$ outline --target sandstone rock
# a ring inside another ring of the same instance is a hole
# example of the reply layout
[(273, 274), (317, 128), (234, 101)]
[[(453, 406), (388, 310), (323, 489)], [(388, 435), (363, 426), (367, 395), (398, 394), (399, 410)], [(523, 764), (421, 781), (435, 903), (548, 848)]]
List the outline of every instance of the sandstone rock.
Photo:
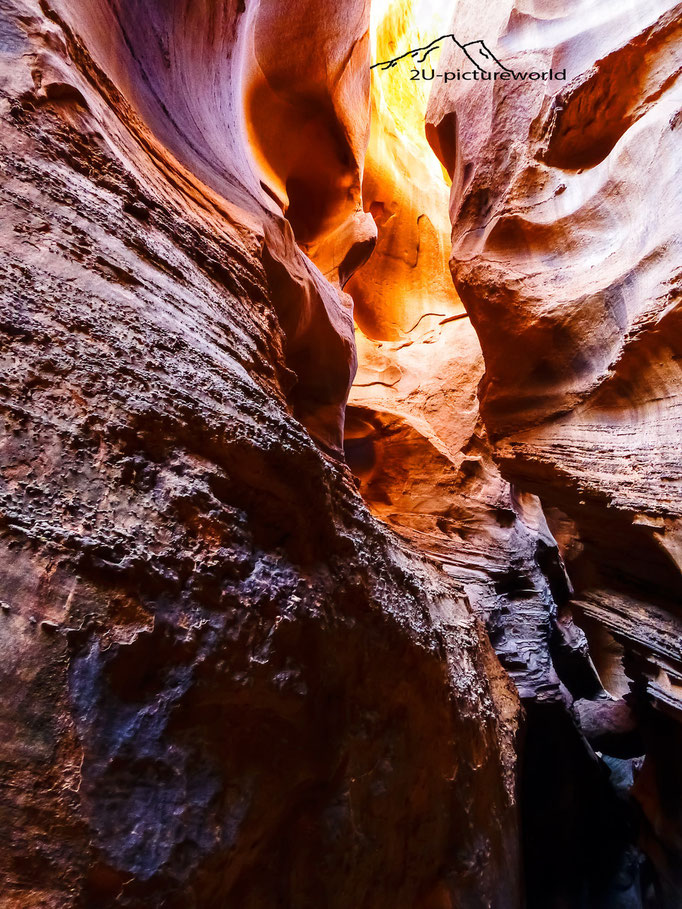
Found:
[[(301, 187), (300, 146), (281, 105), (303, 103), (290, 95), (289, 48), (274, 45), (281, 16), (274, 4), (10, 1), (0, 10), (0, 107), (3, 411), (0, 559), (2, 669), (3, 907), (216, 907), (518, 907), (521, 899), (514, 755), (519, 702), (457, 585), (371, 518), (338, 457), (344, 406), (355, 363), (351, 312), (338, 287), (369, 242), (356, 206), (367, 103), (363, 3), (340, 3), (353, 27), (342, 35), (307, 3), (290, 4), (282, 41), (298, 38), (303, 24), (346, 63), (331, 88), (314, 72), (305, 95), (309, 128), (340, 155), (315, 162), (331, 166), (330, 196), (319, 167)], [(270, 83), (269, 116), (282, 115), (271, 169), (288, 187), (287, 222), (262, 167), (274, 140), (250, 123), (266, 150), (252, 157), (246, 128), (253, 101), (240, 92), (262, 79)], [(313, 227), (295, 213), (305, 190), (312, 193)], [(319, 269), (294, 241), (321, 251)], [(329, 253), (328, 237), (343, 238)]]
[[(372, 85), (372, 136), (368, 150), (363, 187), (365, 205), (377, 218), (378, 240), (374, 254), (348, 284), (356, 303), (359, 370), (350, 400), (354, 406), (346, 421), (346, 452), (366, 500), (377, 514), (459, 580), (487, 625), (503, 664), (511, 673), (523, 697), (570, 702), (553, 665), (549, 640), (564, 637), (555, 596), (564, 600), (568, 589), (565, 573), (537, 499), (514, 489), (501, 477), (479, 418), (477, 388), (485, 370), (479, 340), (451, 284), (444, 287), (444, 252), (449, 240), (449, 222), (444, 221), (448, 190), (442, 170), (425, 140), (424, 119), (430, 82), (414, 81), (410, 57), (391, 70), (375, 67)], [(429, 16), (426, 4), (376, 4), (372, 36), (374, 60), (386, 60), (410, 47), (423, 45), (450, 26), (447, 6)], [(575, 651), (588, 649), (577, 630)], [(433, 229), (430, 238), (417, 228), (427, 222)]]
[[(449, 207), (453, 225), (451, 266), (454, 282), (480, 339), (486, 371), (480, 390), (481, 411), (504, 477), (540, 498), (561, 548), (576, 595), (570, 609), (585, 627), (596, 658), (619, 695), (630, 688), (645, 726), (654, 728), (644, 774), (672, 777), (681, 701), (679, 635), (681, 477), (678, 460), (680, 442), (679, 299), (680, 81), (682, 19), (679, 6), (669, 2), (613, 5), (498, 3), (481, 16), (480, 5), (464, 0), (457, 5), (452, 29), (461, 43), (482, 39), (501, 65), (517, 72), (565, 72), (566, 80), (494, 78), (497, 64), (490, 62), (490, 80), (452, 81), (433, 90), (428, 116), (431, 142), (454, 178)], [(677, 906), (682, 886), (679, 839), (674, 823), (658, 823), (665, 797), (659, 788), (656, 797), (641, 798), (652, 833), (646, 849), (667, 883), (654, 905)], [(461, 51), (449, 43), (439, 65), (455, 70)], [(668, 728), (670, 753), (662, 746), (661, 728)]]
[(487, 436), (478, 416), (476, 389), (484, 368), (473, 328), (466, 318), (442, 324), (408, 345), (359, 341), (359, 373), (351, 395), (346, 424), (346, 451), (349, 464), (360, 481), (360, 491), (372, 510), (458, 582), (484, 621), (503, 665), (514, 680), (522, 698), (571, 702), (557, 675), (550, 651), (550, 640), (559, 633), (557, 604), (568, 596), (567, 579), (537, 499), (514, 490), (498, 473)]
[(623, 758), (640, 757), (644, 751), (644, 744), (638, 732), (637, 720), (627, 703), (622, 699), (618, 700), (603, 698), (594, 700), (580, 699), (574, 702), (574, 708), (577, 714), (580, 726), (590, 744), (597, 750), (612, 756)]

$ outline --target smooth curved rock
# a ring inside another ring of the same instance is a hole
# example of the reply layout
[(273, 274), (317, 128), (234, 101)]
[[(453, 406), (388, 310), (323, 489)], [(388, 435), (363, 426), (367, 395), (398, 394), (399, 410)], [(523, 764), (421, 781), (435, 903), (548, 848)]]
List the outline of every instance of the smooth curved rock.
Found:
[[(298, 416), (327, 450), (339, 452), (345, 400), (355, 369), (351, 300), (322, 280), (318, 269), (299, 251), (290, 226), (271, 197), (278, 194), (261, 173), (262, 158), (248, 141), (253, 61), (273, 54), (261, 37), (270, 34), (252, 19), (267, 17), (268, 7), (210, 3), (150, 4), (129, 0), (64, 3), (57, 1), (44, 7), (51, 39), (39, 37), (34, 73), (40, 84), (28, 92), (44, 100), (65, 93), (86, 98), (94, 120), (116, 131), (115, 140), (143, 173), (150, 154), (170, 186), (181, 192), (180, 213), (197, 206), (209, 220), (213, 214), (239, 224), (239, 234), (264, 247), (263, 262), (277, 288), (273, 298), (286, 338), (287, 356), (297, 381), (292, 396)], [(357, 174), (361, 166), (366, 126), (342, 148), (349, 176), (339, 166), (336, 178), (348, 196), (341, 217), (360, 226), (340, 233), (337, 224), (323, 225), (333, 235), (338, 265), (348, 271), (371, 249), (373, 233), (358, 208)], [(319, 143), (331, 141), (353, 114), (365, 123), (363, 107), (368, 105), (367, 76), (352, 56), (339, 74), (338, 95), (317, 104)], [(340, 204), (331, 184), (308, 186), (320, 209), (337, 211)], [(268, 147), (284, 149), (298, 134), (298, 124), (290, 123)], [(348, 50), (363, 54), (352, 33), (337, 39), (348, 46), (335, 48), (342, 60)], [(365, 4), (359, 3), (354, 14), (361, 21)], [(116, 125), (109, 126), (112, 108), (116, 113)], [(92, 98), (91, 83), (99, 90)], [(69, 56), (79, 64), (69, 65)]]
[[(682, 10), (672, 2), (495, 4), (481, 17), (479, 4), (458, 2), (452, 30), (460, 42), (482, 39), (507, 71), (565, 73), (565, 79), (502, 79), (495, 63), (489, 80), (453, 81), (434, 90), (428, 114), (431, 143), (454, 177), (449, 209), (453, 223), (451, 269), (456, 287), (480, 339), (486, 371), (480, 389), (481, 411), (504, 477), (541, 498), (576, 592), (570, 608), (582, 625), (616, 695), (630, 688), (639, 713), (657, 732), (647, 760), (653, 774), (674, 774), (669, 764), (678, 761), (675, 725), (680, 719), (682, 658), (679, 646), (680, 544), (682, 477), (680, 470), (680, 242), (679, 237)], [(666, 882), (655, 905), (676, 906), (682, 886), (679, 833), (655, 820), (662, 807), (642, 798), (653, 833), (646, 848)], [(445, 69), (456, 68), (461, 51), (450, 43), (439, 64)], [(671, 744), (668, 757), (660, 746), (661, 723), (668, 726)]]

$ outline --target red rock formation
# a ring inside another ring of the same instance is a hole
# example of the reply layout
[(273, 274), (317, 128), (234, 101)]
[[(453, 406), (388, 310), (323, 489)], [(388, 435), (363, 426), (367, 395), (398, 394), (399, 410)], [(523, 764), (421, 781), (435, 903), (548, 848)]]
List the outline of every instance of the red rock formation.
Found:
[[(505, 478), (540, 497), (561, 547), (575, 591), (570, 608), (587, 629), (595, 661), (616, 696), (628, 690), (648, 742), (645, 770), (634, 788), (647, 815), (642, 838), (659, 874), (653, 906), (678, 906), (682, 890), (681, 813), (673, 777), (677, 777), (682, 659), (679, 648), (680, 542), (680, 341), (678, 204), (680, 190), (679, 141), (682, 14), (674, 3), (595, 4), (502, 2), (481, 14), (480, 4), (463, 0), (458, 4), (452, 30), (461, 44), (483, 39), (501, 65), (518, 73), (553, 70), (565, 79), (500, 77), (501, 68), (489, 61), (490, 80), (452, 80), (434, 91), (429, 110), (429, 137), (452, 176), (452, 277), (481, 342), (486, 370), (480, 390), (482, 413)], [(462, 63), (461, 50), (450, 41), (439, 66), (454, 71)]]
[[(600, 687), (588, 658), (584, 636), (557, 607), (567, 594), (568, 584), (557, 549), (537, 499), (514, 488), (501, 477), (479, 418), (476, 390), (485, 370), (478, 339), (456, 294), (444, 286), (443, 252), (450, 239), (443, 217), (448, 191), (443, 172), (426, 141), (424, 119), (430, 82), (416, 81), (410, 56), (393, 69), (374, 68), (372, 136), (368, 151), (363, 188), (365, 207), (377, 216), (378, 242), (371, 260), (356, 273), (349, 286), (355, 300), (360, 369), (351, 395), (352, 410), (346, 425), (346, 451), (364, 497), (376, 513), (460, 580), (487, 624), (499, 655), (525, 698), (568, 704), (571, 700), (554, 667), (551, 650), (567, 650), (586, 686)], [(428, 4), (376, 4), (372, 49), (376, 60), (386, 60), (412, 46), (421, 46), (450, 27), (447, 7), (429, 15)], [(423, 221), (438, 227), (430, 239), (417, 228)]]
[[(680, 520), (678, 264), (680, 9), (665, 0), (629, 4), (458, 0), (455, 17), (429, 3), (375, 2), (369, 33), (369, 3), (254, 0), (6, 0), (0, 8), (1, 309), (3, 432), (0, 505), (2, 673), (3, 907), (351, 907), (399, 909), (621, 907), (677, 909), (682, 891)], [(438, 70), (485, 69), (491, 77), (415, 84), (401, 71), (374, 71), (370, 96), (369, 53), (384, 59), (451, 30)], [(513, 78), (538, 68), (562, 78)]]
[[(355, 357), (349, 303), (337, 288), (373, 242), (358, 197), (367, 107), (366, 5), (344, 2), (344, 30), (310, 3), (289, 3), (285, 22), (273, 3), (8, 0), (0, 11), (0, 158), (2, 162), (2, 487), (0, 499), (2, 673), (3, 907), (245, 907), (517, 907), (520, 901), (514, 743), (519, 704), (466, 601), (451, 580), (381, 527), (365, 509), (344, 466), (335, 457)], [(303, 31), (336, 69), (328, 82), (315, 62), (304, 84), (288, 44)]]
[(303, 2), (287, 6), (263, 0), (252, 10), (245, 77), (246, 126), (254, 153), (268, 183), (268, 189), (280, 203), (300, 245), (330, 281), (344, 284), (370, 253), (377, 233), (372, 217), (362, 211), (361, 172), (369, 132), (367, 3), (356, 0), (326, 9), (322, 28), (315, 5)]
[[(414, 227), (424, 217), (440, 224), (433, 212), (444, 209), (448, 189), (423, 132), (429, 83), (416, 81), (410, 56), (396, 68), (374, 67), (372, 133), (365, 173), (365, 206), (372, 209), (377, 199), (391, 199), (391, 217), (378, 218), (378, 245), (369, 263), (358, 271), (350, 286), (358, 304), (357, 319), (374, 338), (358, 333), (360, 369), (351, 396), (353, 407), (346, 425), (346, 450), (365, 498), (376, 513), (440, 563), (466, 587), (477, 610), (485, 619), (497, 650), (524, 698), (570, 704), (570, 693), (562, 686), (550, 651), (566, 651), (587, 688), (601, 688), (587, 657), (585, 638), (558, 606), (566, 597), (569, 584), (537, 498), (513, 488), (500, 474), (479, 417), (476, 390), (485, 370), (480, 345), (465, 311), (451, 289), (444, 300), (441, 256), (435, 253), (446, 244), (445, 226), (433, 246), (415, 239)], [(443, 32), (449, 23), (447, 8), (430, 20), (420, 4), (391, 4), (375, 19), (374, 52), (376, 60), (386, 59)], [(398, 186), (397, 168), (416, 175), (416, 185)]]
[[(426, 96), (407, 59), (396, 68), (374, 70), (372, 132), (364, 182), (365, 206), (377, 215), (378, 243), (372, 258), (354, 277), (349, 286), (357, 304), (359, 364), (346, 421), (346, 453), (362, 493), (372, 510), (457, 584), (484, 621), (502, 663), (514, 681), (526, 707), (521, 785), (525, 827), (529, 903), (547, 909), (556, 899), (578, 899), (579, 892), (600, 887), (629, 856), (622, 831), (628, 830), (612, 788), (570, 709), (573, 698), (607, 697), (588, 654), (587, 640), (565, 607), (571, 588), (538, 498), (503, 478), (496, 464), (492, 447), (479, 415), (477, 388), (485, 370), (477, 336), (458, 299), (444, 289), (442, 250), (450, 233), (434, 213), (446, 208), (447, 185), (423, 136)], [(416, 4), (392, 4), (376, 25), (375, 59), (386, 59), (443, 33), (447, 26), (440, 21), (428, 35)], [(414, 228), (423, 220), (440, 225), (434, 241)], [(547, 803), (563, 805), (558, 823), (547, 822)], [(533, 840), (552, 844), (553, 857), (533, 853)], [(561, 877), (558, 895), (541, 878)]]

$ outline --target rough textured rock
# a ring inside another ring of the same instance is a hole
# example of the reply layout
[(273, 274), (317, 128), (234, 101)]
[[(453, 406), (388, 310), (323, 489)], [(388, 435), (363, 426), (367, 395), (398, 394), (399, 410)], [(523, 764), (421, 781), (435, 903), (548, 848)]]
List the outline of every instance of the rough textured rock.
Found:
[(550, 651), (553, 638), (564, 637), (557, 604), (567, 600), (568, 582), (537, 498), (514, 490), (500, 475), (477, 410), (476, 389), (484, 368), (475, 334), (468, 319), (444, 320), (435, 329), (412, 334), (410, 342), (376, 344), (362, 338), (359, 344), (360, 366), (346, 419), (346, 451), (349, 464), (360, 481), (360, 491), (372, 510), (458, 581), (485, 622), (502, 663), (512, 676), (522, 697), (569, 703), (570, 696), (559, 680)]
[[(0, 113), (2, 292), (1, 574), (3, 907), (349, 907), (517, 907), (520, 899), (515, 763), (518, 699), (457, 585), (378, 524), (364, 507), (336, 454), (355, 359), (350, 304), (337, 287), (372, 242), (357, 203), (368, 73), (362, 68), (364, 3), (339, 4), (355, 25), (341, 36), (306, 3), (289, 3), (289, 41), (303, 22), (346, 61), (331, 96), (317, 91), (286, 102), (312, 111), (310, 125), (345, 161), (330, 186), (314, 171), (310, 192), (322, 214), (313, 227), (283, 216), (259, 158), (249, 153), (245, 88), (261, 78), (287, 95), (288, 68), (259, 38), (278, 11), (273, 4), (4, 0), (0, 6)], [(281, 154), (269, 167), (286, 184), (290, 212), (302, 192), (293, 136), (277, 132)], [(322, 247), (332, 284), (294, 242)], [(331, 257), (326, 239), (342, 237)]]
[[(429, 137), (453, 177), (450, 212), (453, 224), (451, 270), (458, 291), (480, 339), (486, 370), (480, 389), (482, 414), (504, 476), (517, 486), (540, 497), (575, 590), (569, 609), (586, 629), (594, 661), (614, 696), (628, 695), (644, 734), (647, 756), (634, 790), (645, 813), (640, 839), (659, 875), (651, 905), (677, 907), (682, 889), (682, 863), (677, 786), (681, 671), (679, 637), (681, 475), (680, 470), (680, 255), (679, 230), (682, 9), (673, 3), (498, 3), (481, 15), (480, 4), (463, 0), (457, 5), (453, 30), (460, 42), (483, 39), (503, 66), (518, 72), (565, 70), (566, 80), (453, 81), (433, 91), (429, 109)], [(443, 70), (456, 68), (458, 49), (448, 44), (439, 64)]]
[[(485, 41), (507, 68), (567, 72), (566, 80), (436, 81), (425, 133), (451, 177), (452, 274), (470, 324), (455, 299), (444, 302), (437, 255), (424, 255), (414, 226), (441, 198), (412, 122), (423, 93), (409, 81), (411, 58), (388, 71), (374, 70), (372, 131), (365, 177), (365, 206), (378, 220), (378, 249), (350, 284), (358, 302), (359, 371), (345, 428), (347, 458), (373, 511), (457, 581), (486, 622), (492, 640), (526, 705), (521, 781), (528, 906), (678, 906), (680, 891), (679, 802), (677, 798), (679, 649), (678, 495), (679, 401), (675, 200), (679, 192), (677, 75), (680, 71), (679, 10), (669, 4), (638, 4), (632, 9), (566, 4), (498, 4), (482, 13), (479, 3), (458, 3), (453, 25), (425, 33), (420, 4), (391, 4), (376, 27), (375, 59), (389, 59), (452, 29), (460, 43)], [(472, 68), (459, 46), (447, 39), (438, 71)], [(668, 201), (649, 216), (651, 196)]]

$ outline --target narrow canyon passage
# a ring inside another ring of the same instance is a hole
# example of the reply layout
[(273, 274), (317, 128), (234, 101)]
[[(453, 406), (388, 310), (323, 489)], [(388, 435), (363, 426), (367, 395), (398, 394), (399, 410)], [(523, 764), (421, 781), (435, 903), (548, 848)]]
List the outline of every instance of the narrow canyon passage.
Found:
[(680, 284), (682, 6), (667, 0), (494, 0), (372, 0), (0, 0), (0, 788), (2, 909), (678, 909), (682, 902), (682, 446)]
[[(569, 610), (558, 616), (569, 595), (569, 583), (538, 498), (510, 485), (500, 474), (478, 410), (477, 389), (485, 369), (478, 339), (452, 285), (448, 266), (450, 225), (447, 217), (449, 184), (425, 137), (427, 91), (401, 74), (374, 72), (372, 129), (363, 185), (364, 208), (375, 214), (380, 238), (374, 254), (348, 285), (356, 306), (359, 368), (346, 415), (346, 454), (372, 510), (455, 580), (486, 624), (503, 666), (514, 678), (528, 715), (523, 736), (521, 798), (529, 906), (547, 907), (568, 898), (577, 906), (600, 888), (604, 894), (630, 857), (632, 833), (627, 827), (630, 811), (609, 787), (606, 770), (591, 759), (569, 712), (573, 697), (605, 695), (590, 661), (584, 636), (572, 623)], [(391, 47), (418, 47), (428, 43), (429, 36), (446, 33), (453, 10), (428, 18), (423, 10), (407, 4), (401, 10), (392, 5), (373, 31), (373, 60), (388, 59)]]
[[(585, 87), (555, 94), (552, 104), (563, 116), (548, 115), (549, 139), (532, 123), (542, 153), (517, 164), (513, 131), (520, 126), (508, 113), (509, 98), (480, 99), (481, 92), (432, 89), (425, 77), (463, 65), (446, 41), (447, 65), (438, 64), (439, 45), (426, 60), (426, 70), (413, 55), (393, 67), (375, 67), (372, 88), (372, 129), (363, 182), (364, 206), (378, 221), (378, 248), (347, 286), (355, 300), (359, 367), (346, 416), (346, 454), (362, 494), (375, 514), (455, 580), (484, 622), (502, 664), (514, 681), (525, 709), (520, 742), (520, 789), (527, 906), (678, 906), (681, 869), (661, 814), (676, 817), (675, 795), (652, 786), (678, 758), (660, 751), (664, 738), (676, 756), (678, 706), (669, 699), (679, 680), (679, 563), (670, 557), (676, 530), (665, 518), (667, 489), (653, 492), (660, 518), (644, 519), (605, 497), (597, 458), (593, 474), (577, 454), (582, 483), (578, 490), (562, 456), (553, 474), (549, 457), (532, 452), (533, 438), (564, 437), (570, 423), (552, 401), (545, 419), (514, 412), (514, 398), (524, 399), (517, 364), (538, 357), (544, 391), (567, 378), (549, 358), (563, 358), (564, 316), (547, 311), (543, 319), (554, 326), (543, 350), (527, 345), (534, 326), (514, 325), (512, 309), (523, 310), (525, 289), (518, 262), (526, 254), (532, 269), (529, 285), (568, 249), (589, 257), (600, 241), (594, 226), (580, 244), (593, 198), (610, 205), (611, 187), (598, 183), (583, 200), (567, 208), (546, 201), (553, 166), (568, 180), (601, 163), (619, 140), (608, 120), (600, 132), (584, 108), (612, 100), (618, 67), (633, 67), (641, 82), (614, 105), (626, 128), (653, 93), (652, 83), (680, 58), (680, 18), (664, 14), (643, 32), (644, 49), (611, 46), (608, 28), (597, 36), (578, 24), (574, 38), (594, 45), (583, 57), (610, 50)], [(372, 60), (388, 60), (407, 48), (423, 48), (454, 25), (455, 35), (474, 40), (473, 8), (463, 1), (447, 9), (405, 2), (374, 6)], [(637, 397), (660, 393), (634, 387), (632, 372), (625, 381), (606, 375), (579, 407), (592, 413), (592, 439), (624, 434), (628, 445), (638, 444), (645, 414), (625, 416)], [(539, 258), (529, 239), (531, 228), (508, 229), (502, 247), (496, 241), (510, 209), (544, 205), (545, 256)], [(453, 279), (461, 279), (469, 314), (443, 278), (449, 257), (450, 223), (446, 210), (454, 217)], [(476, 218), (485, 197), (485, 242), (475, 247), (458, 222)], [(552, 150), (580, 129), (582, 146), (573, 163)], [(505, 144), (505, 157), (486, 162), (483, 140)], [(484, 313), (513, 281), (514, 292), (497, 305), (497, 325)], [(513, 451), (513, 423), (526, 430), (521, 455)], [(498, 217), (490, 200), (492, 174), (501, 186)], [(623, 238), (611, 247), (627, 269), (629, 250)], [(552, 47), (553, 59), (571, 60), (577, 49)], [(643, 7), (626, 24), (636, 30), (648, 14)], [(507, 25), (501, 46), (513, 46), (516, 30)], [(663, 399), (680, 395), (667, 377)], [(586, 357), (591, 336), (574, 338)], [(581, 105), (585, 121), (566, 122)], [(486, 363), (472, 321), (486, 341)], [(639, 528), (661, 528), (654, 542)], [(481, 157), (481, 180), (470, 174)], [(488, 404), (492, 386), (501, 404)], [(660, 246), (662, 257), (669, 255), (667, 238)], [(488, 269), (474, 265), (489, 255)]]

